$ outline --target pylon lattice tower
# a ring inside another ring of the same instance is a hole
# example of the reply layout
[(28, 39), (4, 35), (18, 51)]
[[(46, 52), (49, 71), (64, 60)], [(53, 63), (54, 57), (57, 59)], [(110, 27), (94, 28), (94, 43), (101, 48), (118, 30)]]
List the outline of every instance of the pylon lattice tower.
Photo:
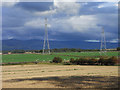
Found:
[(106, 55), (106, 42), (105, 35), (104, 28), (102, 28), (102, 32), (101, 35), (102, 33), (101, 37), (101, 41), (100, 54), (102, 55)]
[[(50, 49), (48, 37), (47, 22), (47, 18), (45, 18), (45, 32), (44, 39), (43, 50), (43, 54), (47, 53), (44, 51), (47, 51), (48, 54), (50, 54)], [(47, 41), (47, 45), (48, 49), (47, 50), (45, 49), (46, 47), (46, 43)]]

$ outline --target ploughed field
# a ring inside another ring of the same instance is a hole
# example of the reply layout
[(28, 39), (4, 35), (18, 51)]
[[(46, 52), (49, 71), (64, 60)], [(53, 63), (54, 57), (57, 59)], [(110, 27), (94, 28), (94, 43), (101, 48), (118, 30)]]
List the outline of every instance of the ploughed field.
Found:
[[(100, 53), (98, 52), (67, 52), (65, 53), (52, 53), (51, 55), (47, 55), (46, 53), (46, 55), (40, 54), (14, 54), (6, 55), (2, 55), (2, 63), (15, 62), (27, 62), (42, 61), (51, 61), (54, 57), (58, 57), (58, 56), (62, 58), (64, 60), (70, 60), (70, 58), (74, 58), (75, 59), (83, 56), (88, 57), (100, 56)], [(109, 56), (118, 56), (118, 52), (106, 52), (106, 55)]]
[(2, 66), (2, 87), (5, 88), (77, 88), (75, 89), (84, 88), (99, 88), (97, 89), (104, 88), (117, 88), (118, 86), (118, 67), (116, 66), (89, 66), (71, 65), (52, 65), (39, 64), (35, 65), (18, 65)]

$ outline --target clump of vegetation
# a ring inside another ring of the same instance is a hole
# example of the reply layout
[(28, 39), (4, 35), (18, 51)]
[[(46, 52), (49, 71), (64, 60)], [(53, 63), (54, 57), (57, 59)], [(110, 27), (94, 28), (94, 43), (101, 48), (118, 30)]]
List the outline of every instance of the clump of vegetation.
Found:
[(10, 52), (12, 53), (25, 53), (25, 50), (14, 50), (12, 51)]
[(62, 63), (63, 59), (62, 61), (62, 58), (58, 57), (54, 57), (52, 61), (52, 62), (57, 63)]
[(114, 65), (118, 63), (118, 61), (117, 57), (113, 56), (113, 57), (107, 59), (106, 64), (107, 65)]
[(100, 66), (101, 65), (113, 65), (118, 64), (118, 58), (114, 56), (113, 56), (109, 58), (105, 58), (101, 57), (98, 62)]
[(85, 62), (83, 58), (78, 58), (80, 59), (76, 59), (76, 64), (79, 65), (83, 65)]
[(71, 58), (70, 61), (71, 64), (80, 65), (113, 65), (118, 64), (118, 58), (114, 56), (109, 58), (103, 57), (99, 58), (101, 59), (89, 58), (83, 58), (75, 59)]
[(91, 62), (90, 58), (81, 58), (75, 59), (75, 60), (71, 58), (70, 61), (70, 63), (78, 65), (88, 65), (90, 62), (91, 64)]
[(98, 60), (98, 64), (101, 65), (105, 65), (107, 59), (103, 57), (102, 57)]
[(98, 60), (96, 59), (91, 59), (89, 60), (88, 61), (88, 65), (94, 65), (98, 64)]
[(75, 63), (75, 62), (74, 58), (71, 58), (70, 61), (70, 63)]
[(116, 57), (114, 56), (110, 58), (112, 61), (112, 63), (116, 64), (120, 63), (117, 61), (120, 60)]
[(70, 61), (64, 61), (63, 64), (66, 65), (71, 65)]
[(88, 64), (88, 63), (90, 59), (91, 58), (80, 58), (79, 61), (80, 61), (80, 65), (84, 65)]
[(118, 46), (117, 51), (120, 51), (120, 47), (119, 48)]

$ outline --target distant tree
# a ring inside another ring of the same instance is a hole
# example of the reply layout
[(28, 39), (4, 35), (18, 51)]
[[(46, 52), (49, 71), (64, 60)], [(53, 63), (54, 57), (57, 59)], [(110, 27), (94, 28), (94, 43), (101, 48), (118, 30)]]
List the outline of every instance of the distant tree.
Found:
[(53, 58), (52, 62), (57, 63), (61, 63), (63, 61), (62, 58), (58, 57), (54, 57), (54, 60)]
[(76, 50), (77, 49), (73, 48), (72, 47), (71, 52), (76, 52)]
[(42, 51), (44, 50), (39, 50), (40, 53), (44, 52)]
[(117, 57), (114, 56), (110, 58), (107, 60), (107, 65), (114, 65), (118, 63), (118, 61)]
[(120, 51), (120, 47), (119, 48), (118, 46), (117, 51)]
[(74, 58), (71, 58), (70, 61), (70, 63), (75, 63), (75, 62)]
[(95, 65), (98, 61), (98, 60), (93, 58), (93, 59), (88, 60), (88, 64), (91, 65)]
[(104, 65), (106, 63), (106, 59), (103, 57), (101, 57), (98, 61), (98, 62), (100, 65)]
[(2, 51), (3, 54), (8, 54), (9, 51)]
[(17, 50), (12, 50), (11, 53), (25, 53), (25, 50), (19, 50), (15, 49)]
[(81, 52), (82, 50), (81, 49), (77, 49), (77, 52)]

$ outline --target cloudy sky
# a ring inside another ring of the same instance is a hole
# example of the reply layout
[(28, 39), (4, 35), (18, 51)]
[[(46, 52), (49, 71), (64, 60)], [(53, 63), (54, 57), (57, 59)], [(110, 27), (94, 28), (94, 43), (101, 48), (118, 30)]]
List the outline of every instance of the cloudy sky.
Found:
[(48, 28), (49, 40), (64, 41), (81, 41), (94, 42), (98, 42), (100, 39), (103, 26), (104, 27), (106, 38), (106, 40), (112, 43), (115, 43), (118, 39), (118, 3), (116, 2), (19, 2), (15, 3), (11, 2), (7, 2), (2, 4), (2, 31), (3, 35), (2, 38), (5, 39), (18, 39), (22, 40), (35, 39), (43, 39), (44, 36), (45, 22), (44, 18), (47, 17), (48, 21)]

